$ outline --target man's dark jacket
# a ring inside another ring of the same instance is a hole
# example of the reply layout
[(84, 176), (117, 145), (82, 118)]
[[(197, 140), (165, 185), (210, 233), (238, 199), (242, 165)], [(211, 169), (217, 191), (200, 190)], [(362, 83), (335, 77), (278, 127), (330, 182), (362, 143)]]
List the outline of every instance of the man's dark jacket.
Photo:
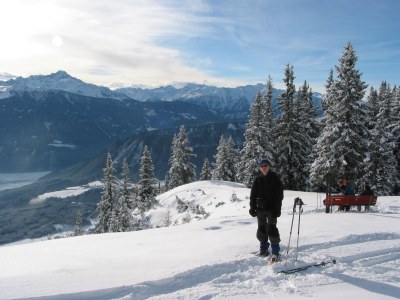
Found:
[(251, 189), (250, 198), (250, 209), (254, 211), (266, 211), (271, 212), (274, 217), (279, 217), (281, 214), (281, 209), (283, 197), (283, 186), (281, 181), (276, 173), (270, 170), (269, 171), (266, 176), (262, 174), (255, 179)]

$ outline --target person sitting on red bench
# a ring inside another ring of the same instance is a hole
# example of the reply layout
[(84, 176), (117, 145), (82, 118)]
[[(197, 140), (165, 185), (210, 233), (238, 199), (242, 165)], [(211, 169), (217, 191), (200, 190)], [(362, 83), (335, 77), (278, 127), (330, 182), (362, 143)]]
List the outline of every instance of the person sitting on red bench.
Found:
[[(349, 181), (345, 179), (343, 179), (339, 181), (340, 186), (343, 195), (355, 195), (354, 191)], [(340, 206), (339, 209), (341, 211), (346, 210), (344, 211), (349, 211), (350, 209), (350, 205), (343, 205), (345, 206)]]

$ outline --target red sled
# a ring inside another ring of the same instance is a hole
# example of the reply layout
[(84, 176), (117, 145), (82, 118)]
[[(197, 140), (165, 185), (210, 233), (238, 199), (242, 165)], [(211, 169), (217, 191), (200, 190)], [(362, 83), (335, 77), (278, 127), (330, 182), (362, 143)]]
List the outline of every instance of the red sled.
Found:
[(377, 196), (371, 195), (362, 195), (364, 196), (356, 195), (332, 195), (328, 194), (323, 202), (326, 207), (326, 214), (332, 211), (333, 206), (339, 206), (339, 209), (349, 211), (351, 206), (357, 206), (359, 212), (361, 210), (361, 206), (365, 206), (365, 210), (369, 210), (370, 206), (376, 205), (377, 201)]

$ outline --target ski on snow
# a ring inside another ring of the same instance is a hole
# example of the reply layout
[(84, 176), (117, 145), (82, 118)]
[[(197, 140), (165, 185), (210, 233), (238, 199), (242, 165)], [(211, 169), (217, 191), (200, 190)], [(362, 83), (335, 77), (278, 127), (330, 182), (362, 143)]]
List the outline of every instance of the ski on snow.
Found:
[[(285, 269), (287, 270), (276, 270), (276, 273), (283, 274), (291, 274), (303, 271), (308, 269), (312, 267), (318, 267), (325, 266), (331, 264), (336, 264), (336, 259), (330, 259), (332, 260), (321, 261), (323, 262), (308, 264), (300, 267)], [(282, 260), (279, 260), (275, 262), (271, 262), (269, 258), (267, 261), (267, 265), (275, 267), (282, 264)], [(254, 255), (261, 258), (267, 258), (268, 256), (259, 255), (257, 250), (257, 252), (252, 252), (250, 253)]]
[(278, 271), (277, 273), (286, 274), (290, 274), (295, 273), (306, 270), (312, 267), (316, 267), (323, 266), (330, 264), (336, 264), (336, 260), (334, 259), (326, 261), (325, 261), (318, 263), (309, 264), (301, 267), (298, 267), (290, 269)]

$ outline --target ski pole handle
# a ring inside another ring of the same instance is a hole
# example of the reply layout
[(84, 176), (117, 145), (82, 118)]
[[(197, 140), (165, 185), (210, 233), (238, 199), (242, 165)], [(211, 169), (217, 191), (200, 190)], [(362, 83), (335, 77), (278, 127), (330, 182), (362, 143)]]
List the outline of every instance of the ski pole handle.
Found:
[(304, 205), (304, 204), (301, 198), (297, 197), (294, 201), (295, 201), (295, 205), (299, 205), (300, 206)]
[(303, 207), (304, 203), (301, 198), (297, 197), (296, 199), (295, 197), (294, 204), (294, 210), (295, 212), (295, 208), (298, 204), (299, 208), (299, 211), (303, 210), (302, 209), (302, 205)]

